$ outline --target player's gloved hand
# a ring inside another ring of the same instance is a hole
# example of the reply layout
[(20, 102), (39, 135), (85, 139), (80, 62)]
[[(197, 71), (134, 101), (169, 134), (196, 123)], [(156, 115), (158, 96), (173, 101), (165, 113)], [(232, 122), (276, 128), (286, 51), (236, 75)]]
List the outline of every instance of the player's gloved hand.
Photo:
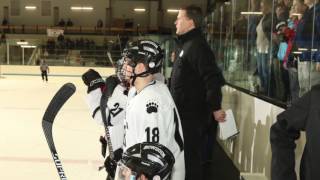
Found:
[(113, 179), (115, 176), (116, 169), (117, 167), (117, 163), (122, 157), (123, 150), (120, 148), (115, 151), (114, 152), (114, 159), (111, 159), (110, 156), (107, 157), (104, 163), (105, 168), (109, 176), (111, 176)]
[(98, 72), (92, 69), (90, 69), (82, 75), (82, 79), (85, 85), (89, 87), (88, 88), (87, 93), (91, 92), (91, 91), (96, 89), (99, 88), (104, 89), (105, 84), (104, 81)]
[(115, 88), (120, 82), (117, 76), (113, 75), (106, 78), (106, 83), (105, 83), (106, 85), (105, 90), (107, 94), (107, 95), (109, 98), (112, 94)]
[(101, 153), (104, 158), (106, 155), (107, 143), (107, 139), (106, 141), (105, 137), (102, 136), (101, 135), (99, 140), (101, 144)]
[(108, 156), (104, 163), (106, 171), (107, 171), (108, 175), (109, 176), (113, 178), (115, 177), (115, 174), (117, 166), (117, 162), (115, 160), (111, 160), (110, 157), (111, 156)]

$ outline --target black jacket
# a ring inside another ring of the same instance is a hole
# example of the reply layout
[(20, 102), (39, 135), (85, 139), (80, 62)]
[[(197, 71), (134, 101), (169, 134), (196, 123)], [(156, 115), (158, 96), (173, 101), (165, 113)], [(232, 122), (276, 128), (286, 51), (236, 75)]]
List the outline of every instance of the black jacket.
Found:
[(270, 136), (272, 155), (272, 159), (271, 170), (272, 180), (295, 180), (297, 179), (295, 171), (295, 155), (294, 151), (296, 146), (295, 142), (300, 136), (300, 131), (306, 131), (306, 142), (300, 166), (300, 180), (316, 180), (320, 179), (320, 85), (312, 86), (312, 89), (302, 97), (293, 103), (292, 106), (285, 111), (278, 115), (276, 123), (271, 127)]
[[(319, 49), (320, 45), (320, 3), (316, 3), (313, 7), (305, 11), (297, 27), (296, 34), (294, 42), (294, 50), (296, 51), (300, 49), (298, 48), (303, 48), (307, 50), (301, 52), (303, 53), (299, 55), (301, 61), (311, 61), (309, 60), (320, 62), (320, 58), (317, 58), (320, 56), (317, 56), (318, 52), (317, 50), (315, 53), (311, 53), (311, 49)], [(313, 54), (313, 56), (310, 55)]]
[(215, 56), (207, 43), (200, 29), (194, 29), (178, 37), (178, 44), (179, 50), (176, 55), (177, 57), (173, 65), (170, 88), (171, 93), (179, 111), (182, 116), (187, 113), (196, 115), (206, 117), (208, 117), (208, 113), (217, 110), (221, 109), (221, 105), (222, 97), (221, 88), (225, 83), (221, 70), (218, 67), (215, 61)]

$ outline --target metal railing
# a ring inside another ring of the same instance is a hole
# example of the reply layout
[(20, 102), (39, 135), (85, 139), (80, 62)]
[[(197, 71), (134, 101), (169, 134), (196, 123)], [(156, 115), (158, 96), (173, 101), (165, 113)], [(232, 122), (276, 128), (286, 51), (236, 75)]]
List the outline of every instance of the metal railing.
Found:
[(65, 34), (101, 34), (106, 35), (106, 34), (110, 35), (119, 34), (126, 34), (157, 33), (163, 33), (164, 31), (169, 32), (167, 31), (171, 32), (171, 29), (141, 27), (131, 28), (108, 27), (101, 27), (92, 26), (94, 27), (82, 26), (62, 26), (64, 27), (59, 26), (39, 25), (4, 25), (0, 26), (0, 31), (7, 33), (29, 34), (45, 34), (47, 33), (47, 29), (63, 29)]

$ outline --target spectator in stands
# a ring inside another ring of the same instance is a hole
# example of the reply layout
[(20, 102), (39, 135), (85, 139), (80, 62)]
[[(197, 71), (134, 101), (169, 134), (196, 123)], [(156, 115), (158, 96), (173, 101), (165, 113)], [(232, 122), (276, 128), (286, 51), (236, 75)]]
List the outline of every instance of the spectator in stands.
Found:
[(5, 45), (6, 41), (6, 37), (5, 33), (2, 33), (1, 36), (1, 41), (0, 39), (1, 43), (4, 43)]
[(291, 8), (293, 3), (292, 0), (283, 0), (283, 2), (285, 6), (285, 11), (289, 16), (290, 8)]
[(4, 26), (9, 25), (9, 23), (7, 19), (8, 18), (4, 18), (2, 22), (3, 27)]
[(90, 48), (90, 43), (89, 39), (85, 38), (84, 41), (84, 45), (86, 50), (89, 50)]
[(60, 42), (64, 41), (64, 35), (62, 33), (58, 35), (60, 36), (57, 37), (58, 42)]
[[(296, 30), (302, 15), (309, 8), (304, 4), (304, 0), (294, 0), (291, 8), (290, 15), (291, 16), (288, 20), (288, 27), (285, 31), (285, 35), (287, 39), (288, 47), (285, 56), (283, 60), (283, 65), (285, 69), (288, 69), (289, 75), (289, 80), (291, 95), (291, 101), (294, 101), (299, 98), (299, 88), (300, 90), (298, 78), (297, 61), (297, 56), (294, 56), (293, 51), (293, 47), (294, 41), (296, 34)], [(297, 16), (295, 14), (301, 14)]]
[(134, 19), (126, 19), (125, 21), (124, 28), (133, 28), (134, 23), (133, 20)]
[(320, 3), (316, 0), (305, 0), (304, 3), (309, 7), (304, 13), (297, 27), (295, 40), (294, 47), (296, 47), (295, 51), (300, 51), (299, 59), (298, 64), (298, 74), (300, 89), (300, 96), (307, 92), (312, 86), (316, 84), (320, 84), (320, 56), (319, 51), (314, 51), (311, 49), (318, 49), (320, 45)]
[(96, 47), (95, 42), (92, 40), (90, 40), (90, 49), (95, 49)]
[(47, 61), (43, 60), (42, 61), (40, 65), (40, 68), (42, 80), (48, 82), (48, 79), (49, 67), (46, 62)]
[(64, 36), (62, 33), (58, 35), (60, 36), (57, 37), (58, 44), (60, 49), (63, 49), (65, 47), (64, 40)]
[(281, 15), (283, 19), (279, 19), (282, 21), (284, 21), (288, 19), (289, 17), (290, 8), (292, 5), (291, 0), (280, 0), (282, 1), (278, 1), (278, 3), (274, 5), (276, 5), (276, 11), (279, 11), (280, 10), (282, 15)]
[(63, 18), (61, 18), (58, 24), (58, 26), (63, 27), (65, 26), (65, 22)]
[(275, 74), (275, 79), (277, 88), (277, 92), (278, 98), (285, 102), (291, 99), (288, 98), (292, 95), (290, 94), (289, 75), (288, 70), (283, 65), (284, 58), (288, 47), (288, 39), (286, 36), (285, 32), (288, 27), (286, 21), (280, 21), (276, 26), (276, 33), (274, 33), (274, 35), (276, 39), (278, 48), (276, 61), (272, 62), (274, 63), (274, 67), (273, 67)]
[(103, 22), (100, 18), (97, 22), (97, 26), (96, 24), (97, 28), (102, 28), (103, 26)]
[[(248, 63), (246, 68), (251, 69), (254, 71), (252, 72), (257, 72), (256, 68), (256, 63), (255, 59), (256, 53), (256, 41), (257, 35), (256, 28), (259, 22), (259, 16), (251, 15), (247, 17), (248, 19), (248, 50), (246, 55)], [(258, 0), (250, 0), (250, 11), (255, 12), (260, 11), (260, 1)], [(214, 25), (213, 27), (219, 27), (218, 25)]]
[(68, 18), (67, 25), (69, 27), (73, 26), (73, 23), (70, 18)]
[(278, 21), (286, 21), (289, 17), (289, 12), (287, 12), (287, 7), (283, 4), (279, 4), (278, 6), (277, 4), (276, 11), (276, 15), (278, 19)]
[(96, 27), (96, 32), (101, 33), (101, 29), (103, 26), (103, 22), (100, 18), (97, 22)]
[[(2, 26), (8, 26), (9, 24), (9, 22), (7, 18), (5, 16), (2, 22)], [(5, 33), (9, 33), (10, 29), (9, 31), (9, 27), (5, 28), (3, 32)]]
[(257, 54), (257, 64), (258, 74), (260, 79), (261, 85), (260, 92), (263, 93), (269, 94), (268, 90), (269, 84), (269, 64), (270, 59), (269, 58), (271, 51), (271, 38), (272, 28), (276, 26), (275, 25), (271, 23), (274, 23), (277, 21), (272, 18), (273, 17), (272, 12), (272, 1), (266, 0), (262, 0), (260, 6), (263, 15), (256, 28), (257, 35), (256, 44), (258, 53)]
[(66, 38), (65, 41), (67, 50), (68, 49), (74, 49), (74, 43), (70, 38)]
[(121, 50), (125, 47), (126, 47), (128, 40), (129, 42), (129, 37), (127, 36), (120, 36), (120, 46)]
[(49, 38), (47, 41), (47, 47), (49, 54), (53, 54), (54, 52), (55, 47), (56, 49), (56, 44), (54, 39)]
[(81, 37), (79, 41), (79, 47), (80, 49), (84, 49), (85, 46), (84, 39)]

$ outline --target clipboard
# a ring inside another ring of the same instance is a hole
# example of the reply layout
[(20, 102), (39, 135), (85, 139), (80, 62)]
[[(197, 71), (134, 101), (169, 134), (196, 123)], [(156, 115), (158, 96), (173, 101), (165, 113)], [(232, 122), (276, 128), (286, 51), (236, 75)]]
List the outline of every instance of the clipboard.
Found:
[(229, 110), (226, 110), (226, 121), (224, 122), (219, 122), (219, 137), (221, 140), (225, 140), (230, 139), (238, 135), (239, 133), (239, 132), (236, 125), (235, 119), (233, 113), (231, 109), (227, 109)]

